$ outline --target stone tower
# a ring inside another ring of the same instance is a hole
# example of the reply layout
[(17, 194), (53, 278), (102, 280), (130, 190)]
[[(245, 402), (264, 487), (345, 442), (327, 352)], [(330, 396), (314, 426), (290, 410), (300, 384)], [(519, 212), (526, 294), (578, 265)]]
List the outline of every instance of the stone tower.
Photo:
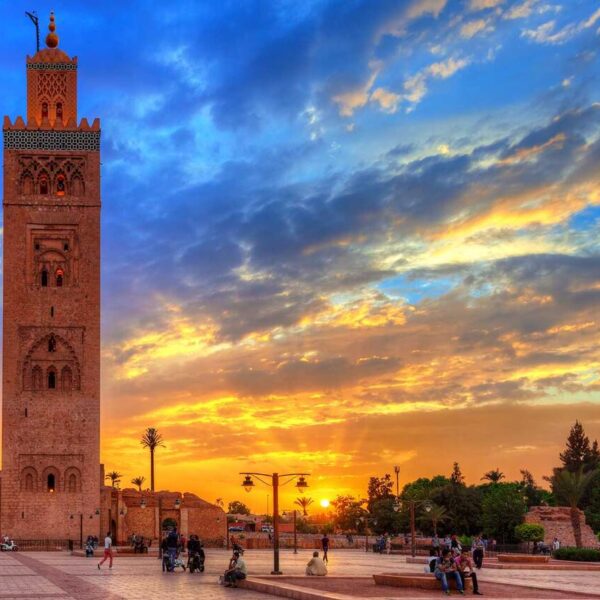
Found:
[(77, 122), (77, 60), (59, 49), (53, 14), (51, 15), (46, 47), (27, 59), (27, 120), (4, 118), (4, 206), (2, 461), (0, 512), (0, 531), (17, 539), (75, 539), (99, 534), (100, 482), (99, 445), (100, 351), (100, 122), (97, 118), (90, 127), (86, 119)]

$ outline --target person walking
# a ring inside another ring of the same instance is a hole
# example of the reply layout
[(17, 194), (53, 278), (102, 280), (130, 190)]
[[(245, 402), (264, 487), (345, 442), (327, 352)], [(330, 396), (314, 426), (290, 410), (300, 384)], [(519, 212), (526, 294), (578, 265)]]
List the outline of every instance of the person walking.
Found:
[(473, 554), (473, 558), (475, 565), (478, 570), (482, 568), (484, 556), (484, 543), (482, 537), (478, 536), (474, 543)]
[(107, 532), (104, 542), (104, 554), (103, 559), (99, 562), (97, 566), (100, 571), (102, 565), (109, 558), (109, 569), (112, 569), (113, 563), (112, 540), (110, 536), (110, 532)]
[(323, 552), (323, 558), (322, 560), (328, 564), (329, 537), (328, 539), (328, 537), (326, 533), (325, 533), (321, 541), (322, 548)]

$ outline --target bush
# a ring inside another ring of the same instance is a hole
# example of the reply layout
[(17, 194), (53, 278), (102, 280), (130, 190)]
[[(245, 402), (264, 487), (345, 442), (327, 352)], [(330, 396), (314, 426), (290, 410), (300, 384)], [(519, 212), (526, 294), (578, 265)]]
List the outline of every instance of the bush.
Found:
[(600, 562), (600, 550), (586, 548), (564, 547), (566, 548), (561, 548), (554, 552), (554, 558), (561, 560), (581, 561), (592, 562)]
[(538, 524), (526, 523), (515, 526), (515, 536), (519, 541), (526, 542), (534, 542), (543, 541), (545, 532), (543, 526)]
[(472, 536), (465, 535), (461, 535), (458, 539), (462, 547), (471, 547), (472, 545)]

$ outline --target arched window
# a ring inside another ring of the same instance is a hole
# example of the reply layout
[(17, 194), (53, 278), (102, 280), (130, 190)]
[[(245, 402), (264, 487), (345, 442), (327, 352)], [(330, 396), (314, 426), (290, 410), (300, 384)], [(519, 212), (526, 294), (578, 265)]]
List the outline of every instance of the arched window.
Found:
[(64, 174), (63, 175), (62, 173), (57, 176), (56, 181), (56, 195), (59, 196), (64, 196), (66, 192), (66, 180)]
[(56, 488), (55, 474), (50, 473), (47, 477), (47, 491), (50, 492), (55, 492)]
[(32, 371), (32, 389), (38, 391), (42, 389), (42, 385), (43, 375), (41, 367), (35, 366)]
[(67, 365), (62, 369), (61, 376), (61, 386), (62, 390), (66, 392), (71, 392), (73, 385), (73, 377), (71, 369)]
[(49, 186), (48, 179), (46, 175), (42, 175), (40, 178), (39, 183), (39, 188), (40, 192), (38, 192), (42, 195), (47, 195), (49, 192)]
[(33, 476), (31, 473), (27, 473), (25, 479), (25, 490), (28, 491), (33, 491), (34, 487), (34, 481)]
[(48, 340), (48, 352), (55, 352), (56, 350), (56, 340), (52, 334)]
[(77, 492), (77, 476), (73, 473), (71, 473), (68, 478), (68, 491), (71, 492)]
[(61, 287), (63, 286), (63, 282), (64, 272), (63, 270), (59, 268), (56, 272), (55, 277), (56, 275), (56, 285), (57, 287)]
[(71, 194), (74, 196), (81, 196), (84, 192), (84, 188), (82, 178), (76, 173), (71, 180)]
[(47, 102), (43, 102), (42, 105), (42, 118), (47, 118), (48, 116), (48, 104)]
[(56, 389), (56, 373), (53, 367), (51, 367), (48, 371), (47, 377), (48, 383), (48, 389)]
[(29, 195), (33, 194), (34, 190), (34, 182), (32, 176), (29, 174), (25, 174), (21, 181), (21, 193), (25, 195)]
[(41, 273), (41, 286), (43, 287), (47, 287), (48, 285), (48, 273), (46, 269), (43, 269)]
[(56, 105), (56, 118), (62, 120), (63, 118), (63, 107), (62, 102), (58, 102)]

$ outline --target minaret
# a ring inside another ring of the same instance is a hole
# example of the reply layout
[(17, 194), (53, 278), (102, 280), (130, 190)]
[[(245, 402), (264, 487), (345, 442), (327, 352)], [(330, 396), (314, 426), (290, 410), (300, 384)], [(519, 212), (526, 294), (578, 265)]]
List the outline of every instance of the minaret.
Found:
[(27, 60), (27, 120), (4, 118), (4, 206), (2, 460), (0, 511), (0, 531), (19, 539), (74, 539), (99, 534), (100, 482), (99, 447), (100, 383), (100, 124), (97, 118), (90, 127), (86, 118), (77, 123), (77, 58), (71, 58), (58, 47), (55, 20), (52, 13), (45, 47)]

